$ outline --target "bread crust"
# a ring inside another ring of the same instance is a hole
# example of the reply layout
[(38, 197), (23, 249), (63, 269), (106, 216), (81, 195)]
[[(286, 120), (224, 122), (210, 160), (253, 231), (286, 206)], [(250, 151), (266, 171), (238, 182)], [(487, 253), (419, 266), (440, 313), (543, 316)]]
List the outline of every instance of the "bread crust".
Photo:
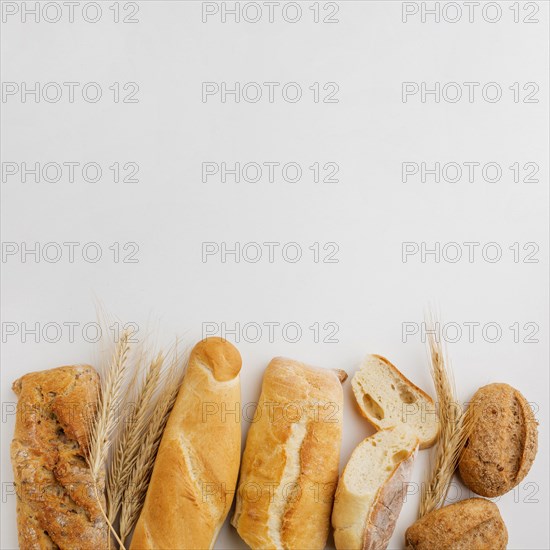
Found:
[(426, 515), (407, 529), (405, 536), (406, 550), (505, 550), (508, 542), (507, 530), (496, 504), (481, 498), (472, 498), (438, 509)]
[(460, 474), (466, 486), (478, 494), (488, 497), (494, 497), (502, 495), (509, 491), (524, 479), (532, 465), (537, 451), (537, 424), (531, 407), (520, 392), (507, 384), (495, 383), (480, 388), (474, 395), (467, 412), (468, 416), (476, 413), (475, 425), (463, 451), (459, 465)]
[(198, 343), (191, 353), (187, 370), (175, 404), (166, 426), (156, 459), (145, 502), (130, 545), (130, 549), (196, 549), (205, 550), (212, 547), (231, 506), (236, 485), (240, 461), (241, 436), (240, 386), (239, 375), (241, 364), (240, 354), (232, 344), (218, 338), (209, 338)]
[(242, 366), (242, 360), (239, 352), (236, 347), (229, 343), (228, 341), (218, 337), (211, 337), (198, 342), (193, 349), (193, 358), (212, 371), (214, 377), (217, 381), (221, 382), (233, 380), (239, 373)]
[(367, 521), (362, 550), (386, 550), (394, 530), (406, 496), (407, 485), (411, 477), (416, 451), (415, 450), (397, 466), (388, 480), (379, 490)]
[(232, 523), (246, 543), (253, 549), (293, 548), (324, 549), (328, 534), (330, 513), (337, 482), (342, 426), (343, 394), (340, 381), (341, 373), (312, 367), (291, 359), (275, 358), (269, 364), (264, 375), (262, 390), (255, 417), (249, 431), (242, 463), (236, 508)]
[[(371, 490), (360, 489), (356, 486), (357, 478), (371, 472), (373, 467), (368, 458), (358, 453), (371, 444), (383, 449), (384, 437), (391, 437), (395, 430), (400, 430), (400, 428), (391, 428), (386, 430), (382, 430), (365, 439), (356, 447), (339, 480), (332, 516), (335, 543), (337, 550), (381, 550), (386, 548), (392, 535), (403, 504), (407, 485), (410, 479), (419, 441), (407, 432), (407, 437), (400, 452), (400, 461), (395, 464), (390, 474), (385, 476), (385, 481)], [(396, 441), (385, 441), (386, 445), (396, 445)], [(391, 446), (386, 446), (386, 452), (391, 450)]]
[[(17, 514), (19, 545), (22, 550), (53, 549), (70, 549), (95, 550), (107, 547), (108, 535), (107, 526), (102, 516), (90, 470), (86, 461), (88, 448), (89, 422), (95, 413), (99, 394), (99, 375), (90, 365), (77, 366), (66, 366), (27, 374), (14, 382), (13, 389), (19, 398), (14, 436), (11, 446), (11, 456), (17, 500)], [(104, 508), (103, 480), (99, 482), (99, 501)]]
[[(435, 404), (432, 398), (425, 392), (402, 374), (397, 367), (384, 357), (376, 354), (372, 354), (366, 358), (372, 357), (385, 364), (397, 378), (401, 380), (404, 385), (420, 394), (425, 401), (430, 404), (431, 414), (435, 414)], [(376, 419), (363, 405), (364, 392), (360, 384), (359, 379), (360, 369), (354, 376), (352, 380), (352, 387), (358, 408), (360, 412), (377, 430), (386, 429), (392, 426), (385, 425)], [(420, 444), (420, 449), (425, 449), (434, 445), (437, 440), (440, 431), (437, 428), (432, 438), (427, 439), (419, 438)], [(430, 414), (430, 411), (425, 411), (426, 414)]]

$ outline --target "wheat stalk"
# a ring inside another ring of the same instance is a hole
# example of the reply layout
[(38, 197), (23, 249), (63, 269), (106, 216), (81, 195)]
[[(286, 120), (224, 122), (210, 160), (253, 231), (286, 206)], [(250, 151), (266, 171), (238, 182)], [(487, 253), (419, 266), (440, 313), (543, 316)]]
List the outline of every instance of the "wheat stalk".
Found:
[(176, 352), (173, 361), (164, 378), (161, 390), (153, 410), (148, 427), (140, 441), (139, 453), (127, 478), (127, 483), (122, 498), (119, 532), (122, 543), (126, 540), (136, 523), (143, 505), (157, 452), (168, 418), (177, 396), (181, 382), (183, 373)]
[(420, 518), (444, 504), (450, 485), (451, 480), (456, 468), (466, 441), (476, 420), (473, 414), (466, 416), (457, 398), (452, 368), (444, 346), (436, 330), (439, 324), (432, 313), (428, 313), (426, 320), (428, 340), (428, 349), (431, 373), (437, 396), (439, 424), (439, 435), (435, 450), (435, 455), (428, 481), (422, 485), (421, 498), (419, 513)]
[[(147, 427), (151, 414), (151, 405), (159, 383), (163, 361), (163, 356), (159, 353), (156, 358), (150, 361), (144, 377), (137, 391), (133, 402), (127, 401), (126, 405), (133, 406), (125, 420), (125, 424), (116, 442), (107, 478), (107, 514), (110, 522), (114, 523), (121, 507), (123, 494), (131, 471), (136, 461), (141, 448), (142, 439)], [(135, 381), (135, 376), (131, 384)]]
[(130, 336), (129, 332), (124, 332), (115, 347), (114, 353), (105, 372), (102, 377), (97, 400), (98, 404), (96, 412), (89, 420), (90, 425), (88, 431), (88, 450), (87, 459), (92, 479), (94, 493), (100, 510), (113, 536), (121, 543), (112, 523), (109, 519), (103, 506), (107, 460), (112, 441), (112, 436), (119, 422), (118, 409), (122, 400), (123, 384), (128, 365), (128, 358), (130, 347), (129, 340)]
[(97, 415), (92, 424), (90, 434), (89, 455), (88, 459), (93, 479), (98, 480), (104, 477), (109, 450), (111, 446), (113, 433), (119, 421), (118, 414), (123, 392), (123, 382), (127, 371), (129, 348), (129, 332), (124, 332), (116, 345), (114, 354), (101, 382), (101, 392), (99, 396)]

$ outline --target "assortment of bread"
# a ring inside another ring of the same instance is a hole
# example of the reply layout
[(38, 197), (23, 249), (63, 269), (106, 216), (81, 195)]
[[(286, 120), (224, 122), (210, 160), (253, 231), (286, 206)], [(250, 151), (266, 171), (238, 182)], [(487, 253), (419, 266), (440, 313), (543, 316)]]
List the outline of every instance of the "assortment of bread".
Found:
[[(338, 470), (343, 424), (343, 383), (348, 376), (342, 371), (315, 368), (290, 359), (276, 357), (267, 366), (254, 419), (250, 426), (241, 463), (241, 404), (240, 385), (241, 355), (233, 345), (216, 337), (199, 342), (190, 354), (185, 374), (162, 433), (143, 506), (129, 549), (211, 549), (235, 499), (235, 512), (230, 522), (251, 549), (312, 550), (325, 548), (331, 521), (337, 550), (385, 550), (395, 528), (418, 449), (426, 449), (437, 441), (439, 428), (435, 402), (380, 355), (368, 355), (355, 374), (351, 384), (359, 411), (377, 431), (371, 436), (358, 443), (339, 479)], [(69, 366), (25, 375), (12, 385), (19, 399), (11, 454), (16, 492), (20, 549), (102, 550), (111, 546), (109, 532), (121, 543), (105, 514), (104, 478), (92, 479), (88, 456), (90, 431), (102, 392), (98, 373), (90, 366)], [(476, 391), (468, 410), (473, 426), (460, 457), (458, 470), (466, 486), (477, 494), (488, 497), (500, 496), (515, 487), (528, 473), (537, 452), (537, 425), (531, 408), (520, 392), (505, 384), (491, 384)], [(508, 534), (496, 504), (482, 498), (471, 498), (427, 512), (406, 530), (406, 550), (456, 549), (505, 550)]]

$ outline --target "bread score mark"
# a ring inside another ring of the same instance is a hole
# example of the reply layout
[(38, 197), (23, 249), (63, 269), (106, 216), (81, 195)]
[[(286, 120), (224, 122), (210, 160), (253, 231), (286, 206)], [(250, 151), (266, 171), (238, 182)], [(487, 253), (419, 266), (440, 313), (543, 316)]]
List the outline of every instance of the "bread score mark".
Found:
[(275, 491), (268, 510), (268, 535), (272, 541), (276, 549), (283, 549), (282, 536), (281, 532), (285, 510), (288, 503), (292, 501), (294, 489), (298, 483), (301, 473), (301, 461), (300, 459), (302, 446), (308, 431), (307, 428), (307, 415), (303, 415), (298, 421), (291, 424), (289, 435), (285, 443), (285, 465), (280, 482)]
[(225, 387), (230, 388), (236, 385), (240, 384), (238, 375), (231, 379), (221, 381), (216, 379), (211, 369), (202, 361), (198, 360), (195, 365), (207, 376), (210, 387), (214, 386), (217, 388), (223, 388)]

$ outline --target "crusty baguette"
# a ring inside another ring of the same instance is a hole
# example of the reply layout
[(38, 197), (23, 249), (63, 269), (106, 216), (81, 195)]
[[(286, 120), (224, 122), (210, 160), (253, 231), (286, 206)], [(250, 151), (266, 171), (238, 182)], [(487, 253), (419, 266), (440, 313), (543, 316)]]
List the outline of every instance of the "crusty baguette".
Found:
[(496, 504), (488, 500), (479, 498), (470, 498), (435, 510), (427, 514), (410, 526), (405, 533), (405, 540), (406, 550), (505, 550), (507, 546), (508, 536), (506, 527)]
[(337, 484), (342, 425), (343, 393), (340, 381), (346, 378), (344, 373), (310, 367), (299, 362), (283, 358), (275, 358), (269, 363), (264, 376), (262, 390), (255, 416), (249, 431), (242, 463), (235, 513), (232, 522), (245, 542), (253, 549), (324, 549), (327, 538), (334, 492)]
[(382, 356), (376, 355), (368, 355), (352, 379), (352, 387), (358, 405), (363, 416), (377, 429), (385, 429), (400, 425), (404, 425), (416, 433), (422, 449), (432, 446), (436, 441), (439, 429), (433, 399), (406, 378), (398, 369)]
[(403, 504), (407, 484), (410, 478), (418, 441), (414, 433), (401, 427), (397, 427), (380, 431), (362, 441), (353, 452), (339, 481), (332, 516), (335, 543), (337, 550), (383, 550), (387, 547)]
[(241, 356), (233, 345), (223, 339), (211, 337), (198, 343), (191, 352), (188, 367), (174, 407), (171, 413), (159, 448), (145, 502), (130, 546), (132, 550), (208, 549), (212, 547), (231, 506), (238, 476), (241, 442), (240, 381)]
[(13, 389), (19, 397), (14, 437), (11, 446), (11, 455), (17, 499), (17, 513), (19, 544), (21, 550), (69, 549), (94, 550), (106, 548), (108, 539), (107, 525), (102, 516), (99, 502), (105, 507), (102, 486), (97, 496), (87, 460), (89, 426), (96, 409), (99, 393), (99, 377), (94, 368), (87, 366), (67, 366), (27, 374), (14, 382)]
[(495, 497), (503, 495), (519, 484), (525, 477), (533, 464), (537, 451), (538, 444), (537, 423), (530, 405), (520, 392), (507, 384), (493, 383), (480, 388), (474, 395), (467, 411), (467, 415), (477, 414), (475, 424), (460, 459), (459, 468), (460, 474), (467, 487), (482, 496)]

